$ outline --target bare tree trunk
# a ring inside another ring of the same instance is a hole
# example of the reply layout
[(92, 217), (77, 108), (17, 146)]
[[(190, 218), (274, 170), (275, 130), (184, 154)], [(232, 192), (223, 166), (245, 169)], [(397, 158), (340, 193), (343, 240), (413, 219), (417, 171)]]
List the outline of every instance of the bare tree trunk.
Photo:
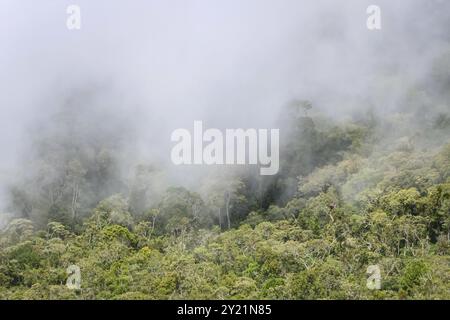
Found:
[(71, 205), (72, 216), (73, 221), (76, 217), (76, 209), (79, 193), (79, 187), (76, 183), (73, 189), (72, 206)]
[(227, 191), (225, 196), (226, 198), (226, 212), (228, 228), (229, 229), (231, 228), (231, 224), (229, 211), (230, 195), (228, 191)]
[(201, 210), (200, 205), (196, 204), (194, 204), (193, 206), (192, 204), (192, 209), (193, 219), (194, 221), (198, 221), (200, 218), (200, 214)]
[(151, 230), (152, 234), (153, 234), (155, 226), (156, 218), (156, 217), (155, 215), (152, 219), (152, 229)]
[(219, 226), (221, 230), (222, 228), (222, 222), (221, 213), (221, 209), (222, 208), (218, 207), (218, 212)]

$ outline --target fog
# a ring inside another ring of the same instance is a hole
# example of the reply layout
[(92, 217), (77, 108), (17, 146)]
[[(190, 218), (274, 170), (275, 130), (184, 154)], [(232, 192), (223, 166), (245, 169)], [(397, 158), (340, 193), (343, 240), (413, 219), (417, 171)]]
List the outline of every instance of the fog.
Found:
[[(203, 0), (133, 1), (106, 1), (0, 0), (0, 145), (1, 151), (0, 165), (1, 211), (7, 204), (7, 189), (16, 178), (34, 172), (33, 142), (41, 134), (58, 136), (68, 122), (55, 121), (55, 113), (72, 114), (79, 122), (83, 139), (108, 137), (116, 142), (123, 152), (115, 155), (120, 159), (120, 170), (126, 174), (129, 167), (138, 162), (157, 163), (170, 169), (179, 180), (191, 180), (190, 171), (199, 168), (175, 169), (170, 163), (170, 132), (181, 127), (191, 129), (194, 120), (202, 120), (207, 127), (226, 128), (273, 128), (285, 102), (294, 99), (309, 99), (315, 107), (333, 118), (341, 118), (369, 108), (379, 114), (396, 110), (410, 85), (427, 79), (434, 60), (448, 50), (450, 2), (434, 0), (372, 1), (357, 0), (325, 1), (282, 0), (208, 1)], [(381, 7), (382, 30), (371, 31), (366, 28), (366, 9), (371, 3)], [(81, 30), (67, 30), (66, 25), (66, 7), (75, 3), (81, 7)], [(391, 74), (393, 69), (398, 76), (388, 84), (380, 85), (377, 81), (381, 75)]]

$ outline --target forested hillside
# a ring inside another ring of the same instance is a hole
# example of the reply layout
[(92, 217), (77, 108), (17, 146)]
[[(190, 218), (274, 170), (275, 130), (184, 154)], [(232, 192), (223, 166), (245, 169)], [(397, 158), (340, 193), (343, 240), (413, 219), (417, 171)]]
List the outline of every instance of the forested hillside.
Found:
[[(0, 299), (416, 299), (450, 299), (450, 0), (369, 1), (353, 0), (259, 0), (73, 1), (1, 0), (0, 11)], [(173, 160), (179, 130), (186, 133), (186, 162)], [(204, 149), (214, 144), (204, 132), (216, 130), (215, 165)], [(235, 139), (227, 140), (228, 131), (252, 132)], [(272, 175), (261, 173), (270, 166)]]
[[(448, 83), (437, 93), (413, 88), (403, 103), (409, 107), (400, 112), (378, 115), (368, 112), (340, 121), (324, 116), (309, 101), (293, 100), (283, 108), (284, 119), (280, 173), (273, 177), (262, 177), (250, 170), (214, 171), (191, 189), (168, 185), (162, 169), (143, 164), (136, 167), (134, 175), (127, 181), (120, 181), (113, 155), (118, 142), (98, 139), (103, 144), (73, 134), (72, 127), (78, 125), (75, 116), (65, 123), (62, 132), (39, 136), (36, 142), (35, 159), (41, 170), (11, 188), (13, 218), (0, 235), (0, 298), (11, 299), (450, 299), (450, 116), (448, 106)], [(381, 272), (381, 290), (369, 290), (366, 285), (368, 265), (378, 265)], [(78, 265), (81, 272), (81, 289), (73, 290), (66, 287), (68, 265)], [(424, 113), (424, 102), (443, 104), (443, 108)], [(436, 62), (448, 66), (448, 56)]]

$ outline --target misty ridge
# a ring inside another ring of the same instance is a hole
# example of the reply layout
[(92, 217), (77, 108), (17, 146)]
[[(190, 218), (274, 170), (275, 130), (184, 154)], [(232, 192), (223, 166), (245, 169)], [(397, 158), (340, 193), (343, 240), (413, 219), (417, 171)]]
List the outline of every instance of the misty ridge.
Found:
[[(364, 154), (367, 158), (375, 150), (407, 146), (431, 151), (449, 141), (448, 70), (450, 64), (448, 5), (445, 1), (410, 1), (400, 4), (378, 1), (383, 10), (383, 30), (371, 33), (365, 25), (367, 3), (359, 1), (346, 1), (334, 6), (330, 1), (307, 2), (303, 1), (258, 1), (215, 3), (196, 1), (189, 5), (176, 1), (133, 4), (79, 1), (85, 15), (80, 32), (68, 32), (60, 22), (66, 17), (60, 13), (62, 6), (43, 1), (37, 8), (31, 1), (19, 4), (9, 1), (3, 8), (0, 18), (3, 37), (1, 58), (3, 62), (0, 80), (4, 89), (1, 100), (2, 124), (2, 210), (16, 216), (37, 219), (47, 216), (51, 210), (71, 211), (72, 216), (86, 216), (99, 201), (116, 193), (127, 198), (138, 197), (132, 192), (142, 192), (146, 208), (157, 205), (168, 186), (189, 187), (207, 197), (203, 189), (221, 173), (231, 181), (242, 174), (252, 181), (252, 188), (263, 194), (278, 185), (274, 201), (281, 204), (295, 194), (297, 176), (306, 176), (315, 169), (342, 159), (349, 146), (323, 146), (323, 151), (300, 147), (301, 154), (293, 155), (292, 139), (312, 139), (309, 129), (326, 132), (336, 126), (350, 127), (370, 123), (371, 132), (363, 139), (372, 139)], [(255, 178), (253, 168), (178, 168), (170, 163), (170, 132), (178, 127), (189, 126), (196, 119), (202, 119), (212, 128), (281, 128), (281, 169), (276, 178)]]
[[(450, 299), (450, 2), (437, 0), (353, 0), (139, 1), (78, 0), (74, 3), (65, 1), (1, 0), (0, 9), (0, 299)], [(259, 152), (236, 157), (227, 140), (227, 133), (241, 134), (248, 129), (260, 139), (263, 132), (279, 149), (258, 139)], [(69, 4), (80, 7), (81, 27), (72, 31), (66, 25)], [(381, 29), (368, 29), (368, 6), (380, 7)], [(204, 133), (211, 129), (223, 139), (213, 154), (206, 146)], [(172, 159), (182, 133), (188, 133), (182, 157)], [(368, 275), (378, 274), (375, 284)]]

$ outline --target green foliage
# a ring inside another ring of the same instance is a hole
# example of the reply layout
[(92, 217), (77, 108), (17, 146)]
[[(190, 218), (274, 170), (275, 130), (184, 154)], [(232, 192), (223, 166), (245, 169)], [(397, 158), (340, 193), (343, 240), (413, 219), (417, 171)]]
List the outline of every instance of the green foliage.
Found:
[[(284, 140), (281, 172), (275, 177), (264, 178), (246, 171), (233, 174), (222, 172), (198, 183), (198, 188), (166, 187), (162, 173), (152, 166), (138, 166), (127, 191), (116, 181), (114, 161), (108, 149), (94, 147), (95, 161), (65, 150), (59, 140), (55, 147), (66, 155), (63, 162), (50, 159), (42, 165), (42, 175), (27, 188), (13, 188), (13, 210), (22, 218), (11, 220), (0, 233), (0, 298), (7, 299), (450, 299), (450, 145), (432, 145), (428, 150), (405, 133), (405, 127), (385, 144), (372, 142), (383, 137), (390, 125), (394, 128), (412, 115), (401, 113), (379, 128), (372, 117), (337, 124), (312, 114), (315, 110), (309, 101), (292, 101), (286, 132), (290, 135)], [(76, 264), (81, 269), (81, 290), (70, 290), (66, 285), (66, 267)], [(369, 290), (366, 286), (368, 265), (379, 265), (381, 272), (381, 290)], [(441, 120), (439, 128), (429, 129), (442, 132), (445, 121)], [(91, 198), (87, 195), (94, 187), (95, 195)]]
[(404, 269), (399, 281), (401, 288), (407, 291), (412, 290), (414, 287), (419, 286), (422, 281), (424, 281), (424, 277), (428, 270), (427, 266), (423, 261), (413, 260), (407, 264)]

